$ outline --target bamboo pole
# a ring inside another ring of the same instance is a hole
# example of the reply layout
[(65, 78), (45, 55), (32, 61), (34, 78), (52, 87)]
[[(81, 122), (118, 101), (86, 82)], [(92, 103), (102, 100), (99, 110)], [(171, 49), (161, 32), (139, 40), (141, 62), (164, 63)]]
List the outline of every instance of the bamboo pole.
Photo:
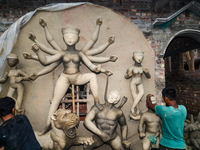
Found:
[(73, 113), (75, 113), (75, 104), (74, 91), (74, 85), (72, 83), (72, 101), (73, 109)]
[[(76, 89), (77, 95), (76, 96), (76, 100), (79, 101), (79, 86), (75, 86), (78, 87)], [(79, 102), (77, 102), (77, 114), (79, 117)]]

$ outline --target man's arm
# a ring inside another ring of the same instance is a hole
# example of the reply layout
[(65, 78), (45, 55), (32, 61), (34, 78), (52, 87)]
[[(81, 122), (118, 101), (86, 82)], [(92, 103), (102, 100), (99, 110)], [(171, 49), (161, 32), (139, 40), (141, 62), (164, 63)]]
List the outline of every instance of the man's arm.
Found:
[(124, 114), (122, 113), (121, 117), (119, 119), (119, 123), (121, 127), (121, 130), (122, 140), (126, 140), (127, 139), (128, 127), (126, 123), (126, 120)]
[(138, 126), (139, 136), (140, 138), (144, 138), (146, 135), (143, 128), (144, 124), (146, 119), (145, 114), (143, 114), (140, 119), (139, 125)]
[(123, 146), (127, 147), (125, 148), (130, 148), (131, 143), (128, 141), (127, 140), (128, 130), (128, 126), (127, 126), (125, 117), (123, 113), (122, 113), (121, 117), (119, 119), (119, 123), (121, 127), (122, 142)]
[(101, 72), (101, 67), (102, 66), (98, 65), (97, 66), (93, 64), (83, 52), (79, 52), (79, 54), (81, 57), (84, 64), (91, 70), (97, 73)]
[(156, 104), (152, 104), (151, 99), (150, 101), (150, 97), (154, 96), (152, 94), (148, 94), (146, 98), (148, 108), (149, 108), (155, 112), (155, 108)]
[(101, 24), (102, 24), (102, 19), (100, 16), (96, 21), (96, 28), (91, 38), (87, 44), (86, 44), (82, 50), (83, 52), (87, 52), (96, 42), (98, 38)]
[(5, 72), (5, 73), (1, 79), (0, 80), (0, 84), (2, 84), (6, 82), (8, 78), (8, 72)]
[(132, 71), (133, 73), (133, 66), (130, 66), (129, 69), (128, 68), (124, 76), (127, 80), (128, 79), (131, 78), (133, 75)]
[(86, 116), (84, 123), (85, 127), (89, 130), (93, 132), (95, 134), (101, 137), (101, 139), (105, 142), (110, 140), (110, 137), (105, 133), (98, 129), (94, 123), (92, 122), (94, 119), (96, 114), (97, 108), (95, 107), (93, 107)]

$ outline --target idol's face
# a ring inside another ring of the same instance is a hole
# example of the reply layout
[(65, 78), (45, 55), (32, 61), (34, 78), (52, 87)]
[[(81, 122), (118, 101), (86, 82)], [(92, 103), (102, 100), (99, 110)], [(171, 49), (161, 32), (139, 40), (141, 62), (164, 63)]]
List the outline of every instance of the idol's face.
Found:
[(7, 58), (7, 62), (10, 67), (12, 67), (18, 64), (19, 60), (16, 58)]
[(133, 60), (138, 63), (141, 63), (143, 61), (144, 57), (144, 55), (142, 54), (133, 54)]
[(108, 102), (112, 104), (117, 104), (119, 102), (120, 98), (120, 96), (118, 92), (117, 91), (113, 91), (109, 94), (108, 98)]
[(79, 35), (78, 35), (74, 33), (65, 33), (63, 36), (65, 43), (70, 46), (75, 45), (77, 42), (78, 44), (79, 39)]

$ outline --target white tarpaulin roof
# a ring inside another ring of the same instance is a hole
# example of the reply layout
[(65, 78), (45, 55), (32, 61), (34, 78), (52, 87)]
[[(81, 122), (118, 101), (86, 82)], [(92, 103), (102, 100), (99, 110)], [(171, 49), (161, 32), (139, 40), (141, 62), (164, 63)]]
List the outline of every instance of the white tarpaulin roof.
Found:
[[(12, 50), (17, 41), (18, 35), (21, 27), (23, 27), (32, 17), (37, 11), (58, 11), (63, 10), (77, 6), (84, 4), (86, 3), (84, 2), (80, 3), (58, 3), (47, 5), (46, 6), (37, 8), (36, 10), (28, 13), (21, 17), (6, 30), (0, 37), (0, 78), (2, 78), (6, 65), (5, 61), (7, 56)], [(1, 88), (0, 86), (0, 90), (1, 92)]]

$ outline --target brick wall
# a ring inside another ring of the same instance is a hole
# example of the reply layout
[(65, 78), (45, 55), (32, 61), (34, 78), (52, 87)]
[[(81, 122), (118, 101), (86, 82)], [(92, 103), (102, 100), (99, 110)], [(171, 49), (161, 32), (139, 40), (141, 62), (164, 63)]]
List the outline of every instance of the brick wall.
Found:
[[(183, 58), (181, 53), (180, 53), (171, 57), (171, 71), (166, 69), (166, 86), (170, 86), (175, 88), (177, 92), (177, 100), (178, 104), (182, 104), (186, 106), (189, 115), (190, 114), (197, 115), (200, 110), (200, 86), (200, 70), (194, 70), (188, 71), (190, 70), (185, 70), (183, 66)], [(165, 65), (167, 66), (169, 65), (168, 61), (165, 61)]]
[(165, 86), (165, 76), (164, 61), (160, 55), (162, 52), (161, 50), (165, 41), (172, 35), (178, 31), (182, 29), (189, 28), (198, 29), (200, 22), (200, 18), (189, 12), (182, 14), (173, 21), (170, 26), (165, 29), (159, 28), (153, 28), (152, 24), (155, 19), (161, 17), (166, 17), (173, 13), (184, 6), (191, 1), (185, 0), (170, 0), (162, 9), (157, 11), (153, 10), (153, 4), (152, 0), (0, 0), (0, 35), (14, 22), (20, 17), (28, 12), (35, 10), (36, 8), (44, 6), (48, 4), (55, 3), (64, 3), (81, 2), (85, 1), (104, 6), (122, 14), (133, 21), (143, 33), (155, 52), (155, 78), (156, 96), (158, 100), (162, 99), (161, 95), (161, 91)]

